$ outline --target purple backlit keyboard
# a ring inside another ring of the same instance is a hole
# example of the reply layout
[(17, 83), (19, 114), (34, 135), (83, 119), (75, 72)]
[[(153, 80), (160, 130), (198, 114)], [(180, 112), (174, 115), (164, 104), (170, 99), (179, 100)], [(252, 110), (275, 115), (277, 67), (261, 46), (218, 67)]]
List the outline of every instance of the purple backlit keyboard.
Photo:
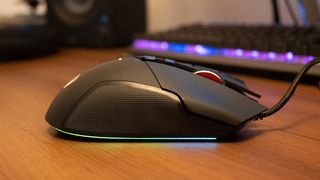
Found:
[[(249, 69), (275, 71), (275, 72), (296, 73), (305, 64), (310, 61), (315, 57), (320, 56), (320, 30), (316, 28), (312, 27), (305, 28), (301, 27), (287, 27), (265, 26), (221, 25), (200, 25), (196, 24), (194, 25), (184, 26), (164, 32), (141, 35), (137, 36), (133, 43), (131, 50), (132, 53), (142, 55), (152, 55), (162, 57), (170, 58), (193, 63), (225, 66), (232, 67), (240, 67)], [(309, 71), (308, 76), (320, 77), (320, 66), (317, 66)]]

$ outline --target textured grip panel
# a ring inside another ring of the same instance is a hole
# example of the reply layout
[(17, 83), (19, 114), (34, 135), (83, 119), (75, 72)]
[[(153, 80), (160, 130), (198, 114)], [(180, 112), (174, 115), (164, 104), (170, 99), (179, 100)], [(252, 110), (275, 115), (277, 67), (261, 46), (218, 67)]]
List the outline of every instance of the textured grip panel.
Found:
[(212, 135), (212, 132), (225, 132), (227, 127), (200, 119), (190, 115), (185, 112), (180, 102), (179, 98), (175, 95), (157, 88), (150, 86), (135, 83), (123, 82), (106, 82), (93, 89), (78, 105), (71, 114), (65, 124), (65, 128), (73, 132), (81, 133), (90, 135), (113, 136), (133, 136), (137, 137), (150, 136), (164, 137), (171, 136), (195, 136)]

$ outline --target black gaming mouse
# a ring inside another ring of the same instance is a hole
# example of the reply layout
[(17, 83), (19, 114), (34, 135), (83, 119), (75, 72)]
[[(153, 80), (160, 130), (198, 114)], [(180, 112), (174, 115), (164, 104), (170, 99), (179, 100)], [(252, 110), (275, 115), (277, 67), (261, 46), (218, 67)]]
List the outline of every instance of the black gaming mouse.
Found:
[(267, 108), (255, 100), (259, 95), (249, 90), (243, 81), (230, 75), (226, 74), (204, 67), (177, 62), (173, 60), (146, 56), (125, 58), (107, 62), (97, 66), (71, 80), (59, 93), (51, 105), (46, 115), (46, 119), (51, 126), (61, 132), (77, 136), (94, 138), (109, 139), (174, 140), (211, 140), (224, 138), (244, 127), (246, 123), (254, 119)]

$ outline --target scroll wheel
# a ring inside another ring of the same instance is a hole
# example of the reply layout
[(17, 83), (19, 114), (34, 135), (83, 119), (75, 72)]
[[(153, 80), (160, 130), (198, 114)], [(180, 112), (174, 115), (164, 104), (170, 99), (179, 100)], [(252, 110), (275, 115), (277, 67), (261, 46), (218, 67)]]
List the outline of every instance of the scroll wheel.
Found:
[(224, 82), (221, 77), (216, 74), (216, 73), (206, 70), (200, 70), (195, 72), (194, 73), (194, 74), (204, 77), (213, 81), (217, 82), (221, 84), (225, 83)]

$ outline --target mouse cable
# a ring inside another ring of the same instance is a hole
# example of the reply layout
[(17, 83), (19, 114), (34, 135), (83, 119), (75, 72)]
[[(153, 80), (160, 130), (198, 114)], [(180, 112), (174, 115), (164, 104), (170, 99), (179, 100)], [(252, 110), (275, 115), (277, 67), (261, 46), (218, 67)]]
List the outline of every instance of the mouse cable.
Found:
[(316, 58), (311, 61), (304, 66), (297, 75), (296, 77), (288, 89), (285, 94), (277, 104), (270, 108), (266, 110), (259, 114), (257, 118), (254, 120), (261, 120), (265, 117), (269, 116), (275, 113), (281, 109), (289, 100), (295, 91), (298, 84), (310, 68), (319, 63), (320, 61), (320, 57)]
[(271, 2), (273, 13), (273, 21), (274, 25), (281, 25), (281, 22), (279, 12), (278, 1), (276, 0), (271, 0)]

